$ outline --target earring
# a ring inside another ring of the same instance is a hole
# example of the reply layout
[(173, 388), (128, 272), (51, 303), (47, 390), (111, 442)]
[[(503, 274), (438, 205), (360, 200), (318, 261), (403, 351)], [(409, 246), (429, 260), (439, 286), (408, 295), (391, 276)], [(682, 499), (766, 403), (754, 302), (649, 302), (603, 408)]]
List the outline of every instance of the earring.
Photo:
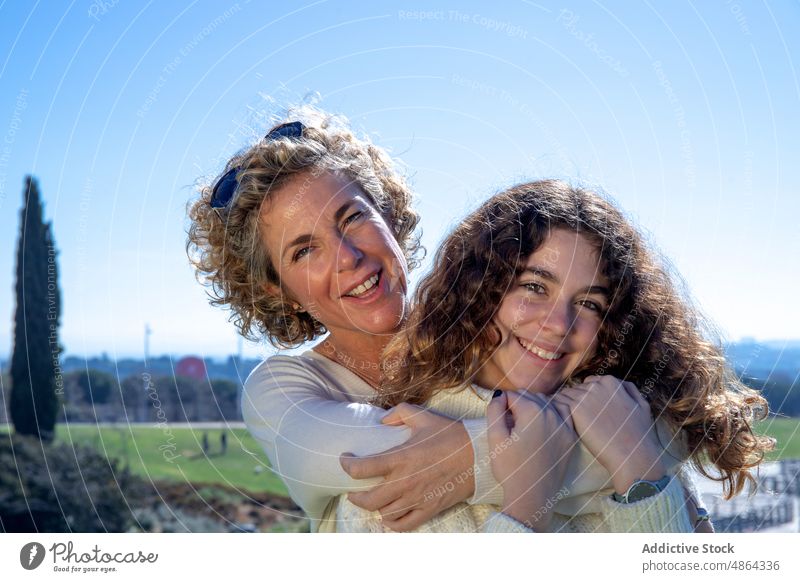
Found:
[(303, 309), (301, 304), (294, 302), (293, 302), (291, 306), (293, 311), (297, 313), (302, 313), (306, 311)]

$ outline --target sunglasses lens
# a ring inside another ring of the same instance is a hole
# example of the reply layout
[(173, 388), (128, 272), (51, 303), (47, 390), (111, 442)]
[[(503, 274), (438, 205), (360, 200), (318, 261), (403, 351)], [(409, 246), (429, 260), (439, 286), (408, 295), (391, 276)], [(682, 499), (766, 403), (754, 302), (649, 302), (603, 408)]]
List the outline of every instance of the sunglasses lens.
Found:
[(232, 198), (238, 186), (238, 182), (236, 176), (238, 169), (234, 168), (226, 173), (214, 188), (210, 204), (212, 208), (223, 208), (227, 206)]
[(274, 128), (265, 136), (265, 140), (274, 140), (282, 137), (293, 138), (297, 138), (302, 137), (302, 134), (304, 127), (302, 123), (298, 121), (292, 122), (281, 125)]
[[(224, 208), (228, 207), (235, 193), (238, 186), (237, 174), (240, 168), (232, 168), (221, 178), (214, 188), (210, 203), (211, 208)], [(284, 124), (273, 128), (265, 137), (266, 141), (282, 138), (297, 138), (302, 137), (304, 126), (301, 122), (297, 121)]]

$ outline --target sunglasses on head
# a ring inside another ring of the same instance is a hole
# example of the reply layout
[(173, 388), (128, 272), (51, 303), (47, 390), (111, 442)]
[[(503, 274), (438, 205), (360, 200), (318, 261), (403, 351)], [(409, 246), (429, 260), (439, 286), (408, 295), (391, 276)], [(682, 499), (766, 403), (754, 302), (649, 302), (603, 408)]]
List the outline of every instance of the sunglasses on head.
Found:
[[(210, 202), (210, 207), (218, 209), (223, 209), (229, 207), (238, 187), (237, 173), (242, 169), (239, 167), (234, 167), (227, 171), (220, 179), (214, 187)], [(282, 138), (301, 138), (305, 127), (301, 122), (296, 121), (283, 124), (276, 127), (267, 133), (264, 139), (266, 141), (270, 141)]]

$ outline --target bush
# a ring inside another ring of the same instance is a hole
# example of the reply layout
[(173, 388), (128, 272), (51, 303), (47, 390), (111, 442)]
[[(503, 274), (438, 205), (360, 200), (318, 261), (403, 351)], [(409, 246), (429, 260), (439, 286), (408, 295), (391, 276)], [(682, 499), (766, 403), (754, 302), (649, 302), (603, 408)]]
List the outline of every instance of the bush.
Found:
[[(85, 403), (94, 404), (104, 404), (108, 403), (111, 396), (116, 390), (116, 381), (113, 375), (98, 370), (91, 369), (68, 373), (68, 375), (74, 377), (74, 381), (82, 398)], [(68, 379), (65, 376), (65, 384)]]
[(0, 466), (5, 468), (0, 474), (0, 526), (6, 532), (121, 532), (130, 530), (133, 520), (130, 507), (137, 505), (139, 493), (142, 489), (141, 480), (120, 469), (116, 460), (109, 460), (90, 447), (43, 443), (34, 437), (6, 433), (0, 435)]

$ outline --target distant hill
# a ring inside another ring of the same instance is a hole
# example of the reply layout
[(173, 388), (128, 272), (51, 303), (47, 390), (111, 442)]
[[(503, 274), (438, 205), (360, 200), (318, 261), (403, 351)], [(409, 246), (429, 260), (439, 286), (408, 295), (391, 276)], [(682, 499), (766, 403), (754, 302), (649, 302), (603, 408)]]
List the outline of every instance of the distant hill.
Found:
[(800, 373), (800, 340), (792, 340), (781, 342), (775, 341), (760, 343), (751, 340), (729, 344), (726, 348), (726, 355), (737, 371), (746, 377), (763, 380), (770, 380), (778, 377), (784, 379), (796, 379)]
[[(205, 366), (205, 370), (214, 387), (213, 394), (206, 394), (208, 381), (182, 377), (176, 373), (184, 356), (162, 356), (150, 358), (146, 367), (143, 360), (131, 358), (116, 360), (103, 356), (86, 358), (69, 355), (62, 359), (62, 370), (66, 379), (81, 384), (80, 376), (92, 370), (108, 374), (111, 378), (105, 383), (114, 385), (105, 391), (117, 394), (133, 393), (141, 401), (143, 392), (135, 387), (140, 386), (143, 373), (159, 378), (158, 385), (173, 384), (177, 399), (189, 397), (198, 404), (187, 411), (182, 404), (179, 408), (182, 418), (188, 420), (217, 420), (221, 417), (231, 420), (238, 420), (237, 393), (252, 370), (261, 362), (260, 358), (240, 359), (233, 356), (223, 359), (197, 356)], [(757, 342), (752, 339), (725, 345), (726, 356), (743, 380), (749, 385), (762, 391), (769, 402), (771, 414), (800, 417), (800, 340)], [(77, 390), (85, 393), (82, 398), (71, 399), (73, 418), (82, 418), (99, 412), (97, 386)], [(122, 409), (113, 399), (106, 404), (108, 420), (116, 420)], [(136, 406), (135, 416), (145, 419), (150, 413), (146, 405)], [(7, 361), (0, 361), (2, 372), (7, 375)], [(0, 410), (0, 423), (6, 419), (5, 410)], [(118, 391), (118, 386), (129, 386), (129, 390)]]
[[(70, 355), (63, 359), (62, 368), (64, 372), (81, 371), (92, 369), (108, 373), (120, 379), (139, 374), (146, 370), (150, 374), (169, 376), (174, 375), (178, 364), (185, 356), (162, 356), (149, 358), (146, 367), (143, 360), (129, 358), (118, 360), (111, 359), (105, 356), (85, 358)], [(201, 358), (205, 364), (208, 377), (214, 379), (225, 379), (242, 384), (252, 370), (262, 360), (258, 359), (241, 359), (230, 355), (227, 359)]]
[[(726, 356), (736, 370), (745, 377), (758, 380), (783, 379), (795, 379), (800, 373), (800, 340), (776, 340), (764, 342), (757, 342), (753, 340), (745, 340), (728, 344), (725, 348)], [(85, 358), (74, 356), (69, 356), (63, 359), (62, 367), (65, 372), (92, 369), (106, 372), (121, 378), (141, 373), (145, 368), (143, 360), (133, 358), (114, 360), (105, 356)], [(256, 358), (242, 359), (232, 356), (221, 358), (204, 357), (200, 355), (204, 362), (210, 378), (220, 378), (242, 383), (253, 369), (261, 360)], [(174, 374), (176, 365), (184, 356), (160, 356), (150, 358), (147, 368), (150, 373), (165, 375)]]

